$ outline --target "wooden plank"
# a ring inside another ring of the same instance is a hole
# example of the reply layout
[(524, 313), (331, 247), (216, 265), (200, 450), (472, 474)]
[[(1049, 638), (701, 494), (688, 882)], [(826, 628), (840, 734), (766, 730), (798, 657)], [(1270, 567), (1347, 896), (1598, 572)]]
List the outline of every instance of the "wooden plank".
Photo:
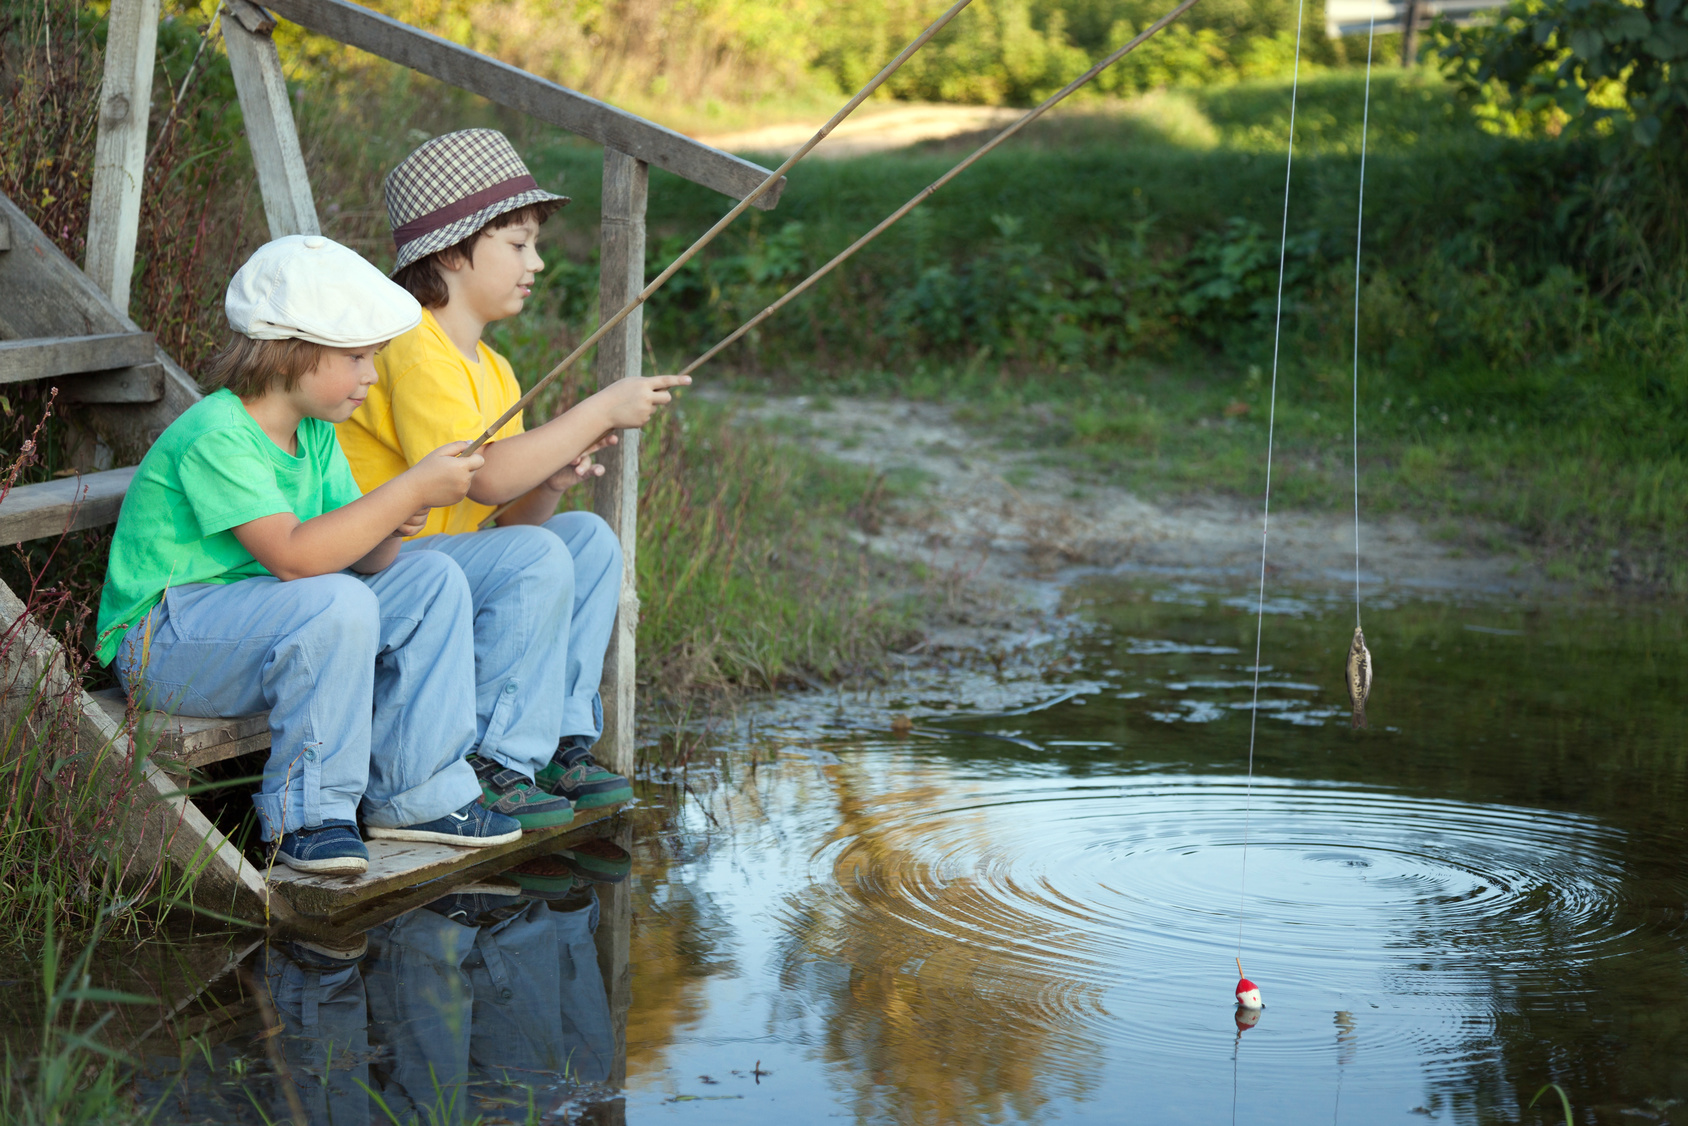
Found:
[(0, 502), (0, 544), (8, 545), (48, 536), (55, 536), (67, 531), (101, 526), (116, 522), (123, 497), (135, 472), (134, 466), (81, 476), (64, 478), (44, 483), (14, 487)]
[[(176, 766), (191, 768), (269, 749), (271, 737), (267, 711), (236, 717), (211, 718), (174, 715), (158, 711), (142, 711), (137, 718), (138, 737), (143, 744), (153, 742), (152, 756)], [(121, 687), (89, 693), (97, 705), (119, 726), (127, 720), (127, 701)]]
[(3, 218), (0, 218), (0, 251), (10, 251), (12, 244), (10, 224), (6, 222)]
[(81, 336), (30, 338), (0, 341), (0, 383), (41, 379), (64, 375), (107, 371), (151, 362), (157, 348), (150, 332), (119, 332)]
[(121, 311), (128, 309), (142, 191), (160, 0), (113, 0), (110, 8), (99, 118), (96, 136), (85, 261), (85, 271)]
[[(594, 509), (614, 529), (623, 551), (624, 567), (617, 619), (606, 653), (601, 691), (605, 729), (595, 754), (613, 771), (631, 776), (636, 764), (635, 729), (635, 641), (639, 610), (636, 571), (639, 430), (622, 430), (617, 445), (598, 454), (606, 473), (594, 482)], [(609, 319), (644, 288), (645, 219), (648, 190), (648, 165), (625, 153), (606, 148), (603, 174), (600, 288), (600, 319)], [(642, 373), (642, 305), (599, 342), (596, 362), (600, 387)]]
[[(525, 832), (517, 842), (477, 850), (432, 843), (379, 840), (367, 841), (371, 862), (367, 872), (352, 876), (315, 875), (291, 870), (278, 862), (265, 873), (271, 885), (288, 901), (297, 914), (330, 921), (348, 916), (370, 901), (488, 866), (490, 871), (501, 870), (534, 855), (566, 846), (569, 841), (599, 834), (582, 831), (612, 816), (620, 806), (579, 811), (569, 825)], [(444, 886), (423, 894), (419, 902), (426, 902), (449, 890)]]
[[(270, 0), (266, 7), (301, 26), (487, 98), (740, 200), (749, 194), (768, 176), (768, 170), (600, 101), (345, 0)], [(753, 205), (764, 210), (773, 209), (784, 187), (783, 179)]]
[(59, 382), (62, 401), (69, 403), (102, 404), (142, 404), (158, 402), (166, 395), (167, 376), (163, 365), (153, 362), (105, 372), (96, 372), (66, 377)]
[(296, 234), (320, 234), (320, 229), (281, 65), (273, 39), (265, 26), (270, 22), (243, 0), (227, 0), (231, 18), (222, 23), (226, 50), (244, 120), (244, 130), (257, 174), (271, 239)]
[[(11, 200), (0, 193), (0, 221), (9, 225), (14, 249), (0, 257), (0, 338), (52, 337), (141, 331), (80, 268), (68, 259)], [(76, 411), (76, 421), (94, 432), (110, 449), (114, 464), (135, 464), (163, 428), (202, 395), (194, 382), (161, 348), (151, 358), (165, 370), (163, 397), (146, 405), (88, 405)]]
[[(195, 879), (194, 902), (199, 906), (267, 923), (284, 924), (293, 917), (289, 905), (196, 806), (182, 794), (178, 783), (152, 762), (143, 764), (138, 785), (131, 781), (132, 746), (124, 731), (87, 695), (69, 673), (63, 651), (51, 634), (30, 619), (15, 594), (0, 582), (0, 630), (13, 640), (0, 653), (0, 725), (23, 724), (24, 736), (70, 718), (75, 725), (77, 747), (87, 755), (97, 774), (95, 782), (103, 788), (128, 787), (129, 815), (118, 824), (119, 838), (114, 844), (115, 861), (121, 878), (129, 882), (146, 876), (164, 858), (171, 864), (177, 880)], [(69, 717), (55, 707), (62, 699), (71, 704)]]

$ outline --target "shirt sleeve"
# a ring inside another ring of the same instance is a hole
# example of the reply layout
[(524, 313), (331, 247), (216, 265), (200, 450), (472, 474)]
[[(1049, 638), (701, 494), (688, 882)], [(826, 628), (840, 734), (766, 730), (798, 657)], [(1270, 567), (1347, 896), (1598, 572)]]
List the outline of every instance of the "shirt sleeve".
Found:
[(293, 511), (292, 505), (278, 486), (273, 465), (265, 452), (255, 447), (249, 436), (238, 430), (219, 430), (202, 435), (182, 454), (176, 472), (185, 498), (200, 526), (201, 536), (208, 536), (266, 516)]
[(442, 364), (421, 362), (394, 378), (391, 393), (393, 422), (401, 453), (407, 464), (413, 466), (434, 450), (454, 441), (472, 441), (484, 431), (483, 415), (472, 387), (459, 371)]

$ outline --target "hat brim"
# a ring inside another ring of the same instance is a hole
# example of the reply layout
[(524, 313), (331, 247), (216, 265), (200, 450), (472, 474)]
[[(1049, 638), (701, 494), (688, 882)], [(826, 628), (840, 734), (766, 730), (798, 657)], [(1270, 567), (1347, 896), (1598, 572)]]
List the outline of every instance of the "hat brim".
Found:
[(398, 248), (396, 260), (391, 272), (394, 276), (401, 270), (424, 257), (453, 246), (476, 233), (498, 216), (540, 202), (556, 202), (565, 205), (572, 201), (568, 197), (535, 188), (520, 192), (488, 206), (472, 214), (419, 237)]

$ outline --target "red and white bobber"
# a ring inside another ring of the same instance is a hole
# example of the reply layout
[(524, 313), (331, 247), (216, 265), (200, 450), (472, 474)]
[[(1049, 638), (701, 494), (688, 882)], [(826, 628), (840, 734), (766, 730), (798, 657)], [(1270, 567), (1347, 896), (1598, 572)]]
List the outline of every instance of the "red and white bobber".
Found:
[(1263, 1004), (1259, 988), (1245, 976), (1242, 976), (1242, 969), (1238, 958), (1239, 980), (1237, 984), (1235, 994), (1237, 1003), (1243, 1010), (1259, 1010), (1263, 1008)]

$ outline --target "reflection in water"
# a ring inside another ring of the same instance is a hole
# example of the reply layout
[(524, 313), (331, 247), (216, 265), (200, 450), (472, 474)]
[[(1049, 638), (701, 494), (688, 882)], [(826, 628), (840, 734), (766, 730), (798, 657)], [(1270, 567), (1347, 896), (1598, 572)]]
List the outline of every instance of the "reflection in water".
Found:
[[(626, 861), (598, 843), (592, 850), (537, 858), (496, 879), (464, 887), (359, 935), (330, 940), (276, 940), (260, 949), (245, 980), (252, 1010), (222, 1037), (198, 1037), (157, 1122), (307, 1122), (312, 1126), (358, 1126), (370, 1122), (449, 1124), (496, 1121), (620, 1122), (625, 1116), (610, 1084), (619, 1082), (617, 1029), (600, 964), (600, 945), (625, 944), (626, 917), (616, 920), (620, 935), (603, 934), (604, 910), (596, 889), (625, 879)], [(258, 1079), (245, 1046), (250, 1036), (264, 1043), (269, 1075)]]
[[(1269, 604), (1251, 829), (1245, 963), (1271, 1002), (1265, 1013), (1236, 1010), (1232, 997), (1254, 603), (1191, 581), (1146, 585), (1102, 581), (1074, 590), (1076, 660), (913, 678), (886, 691), (775, 701), (757, 721), (756, 768), (642, 787), (632, 876), (614, 850), (536, 861), (378, 926), (364, 941), (275, 944), (175, 1027), (184, 1049), (155, 1070), (184, 1073), (159, 1122), (283, 1122), (293, 1113), (264, 1046), (277, 1042), (309, 1122), (611, 1121), (941, 1123), (1156, 1122), (1536, 1123), (1519, 1106), (1544, 1082), (1559, 1081), (1592, 1121), (1664, 1121), (1688, 1091), (1688, 1022), (1667, 999), (1688, 996), (1684, 805), (1688, 803), (1688, 643), (1682, 619), (1650, 610), (1540, 613), (1513, 606), (1374, 601), (1367, 638), (1391, 672), (1371, 698), (1371, 731), (1349, 732), (1343, 679), (1348, 603), (1287, 596)], [(282, 1033), (267, 1039), (252, 991), (272, 999)]]

